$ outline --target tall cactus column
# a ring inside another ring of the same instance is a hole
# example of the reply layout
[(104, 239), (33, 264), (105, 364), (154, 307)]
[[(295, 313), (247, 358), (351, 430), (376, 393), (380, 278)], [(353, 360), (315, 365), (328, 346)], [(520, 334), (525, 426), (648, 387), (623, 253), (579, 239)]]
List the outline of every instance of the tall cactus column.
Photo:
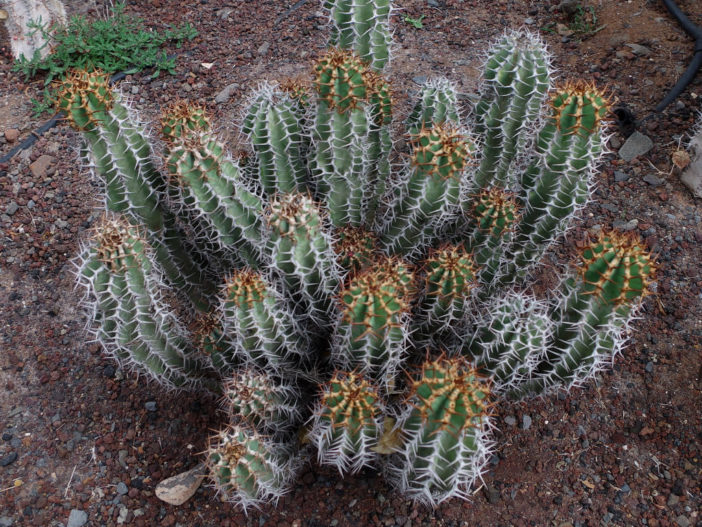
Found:
[(177, 320), (160, 300), (160, 284), (150, 259), (148, 246), (135, 228), (122, 218), (106, 218), (96, 227), (93, 243), (85, 248), (79, 267), (79, 281), (96, 299), (97, 309), (92, 310), (101, 326), (98, 335), (106, 349), (112, 352), (120, 362), (137, 370), (170, 387), (186, 388), (191, 387), (216, 389), (215, 383), (208, 379), (207, 361), (199, 357), (188, 343), (185, 330), (179, 326)]
[(170, 282), (187, 295), (196, 307), (206, 309), (209, 304), (205, 293), (209, 292), (202, 270), (189, 254), (173, 215), (164, 205), (165, 179), (155, 168), (151, 160), (152, 153), (143, 133), (129, 117), (129, 113), (117, 94), (111, 92), (107, 77), (99, 72), (89, 73), (82, 71), (75, 71), (59, 85), (57, 96), (57, 108), (66, 112), (68, 120), (72, 126), (81, 131), (89, 146), (89, 155), (92, 166), (105, 185), (106, 206), (109, 211), (130, 215), (136, 222), (143, 223), (154, 251), (154, 257)]
[(369, 62), (372, 68), (379, 71), (383, 69), (389, 60), (390, 56), (391, 36), (389, 25), (389, 21), (391, 10), (390, 0), (356, 0), (352, 2), (345, 0), (323, 0), (323, 7), (328, 10), (332, 28), (329, 45), (341, 48), (354, 50), (362, 59)]
[(505, 34), (489, 52), (480, 92), (480, 99), (475, 108), (474, 133), (481, 139), (482, 155), (474, 180), (475, 191), (495, 186), (513, 189), (515, 181), (512, 173), (519, 153), (524, 151), (531, 132), (535, 130), (541, 117), (542, 105), (550, 88), (550, 69), (548, 56), (544, 44), (531, 33), (519, 31)]
[(380, 147), (384, 138), (374, 133), (384, 120), (384, 108), (389, 107), (385, 86), (378, 74), (370, 72), (366, 63), (351, 51), (333, 49), (317, 61), (315, 68), (315, 86), (318, 96), (317, 109), (312, 128), (313, 155), (310, 160), (310, 167), (316, 182), (318, 196), (327, 206), (332, 223), (336, 228), (347, 225), (360, 226), (367, 222), (368, 197), (374, 196), (378, 178), (379, 156), (388, 154)]
[(442, 229), (460, 213), (462, 181), (462, 175), (470, 159), (470, 146), (464, 134), (449, 126), (435, 125), (431, 128), (424, 128), (411, 138), (412, 153), (411, 161), (404, 178), (395, 190), (393, 200), (381, 224), (381, 242), (390, 253), (417, 256), (440, 236)]
[(413, 499), (435, 506), (443, 501), (456, 496), (468, 498), (473, 484), (479, 477), (488, 459), (492, 443), (489, 439), (490, 424), (488, 415), (490, 391), (488, 383), (461, 357), (450, 359), (441, 358), (423, 363), (420, 375), (412, 384), (409, 398), (405, 408), (398, 418), (395, 427), (402, 434), (403, 442), (391, 459), (389, 474), (396, 486)]

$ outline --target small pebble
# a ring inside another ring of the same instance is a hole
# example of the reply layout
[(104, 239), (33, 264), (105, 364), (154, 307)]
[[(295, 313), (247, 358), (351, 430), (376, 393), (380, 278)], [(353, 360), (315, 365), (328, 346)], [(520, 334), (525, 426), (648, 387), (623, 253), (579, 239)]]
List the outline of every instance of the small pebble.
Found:
[(526, 414), (522, 416), (522, 421), (521, 428), (525, 430), (529, 429), (531, 426), (532, 422), (532, 418), (528, 415), (526, 415)]
[(147, 411), (151, 412), (155, 412), (157, 409), (157, 403), (154, 401), (149, 401), (145, 403), (145, 407)]
[(117, 494), (124, 495), (128, 493), (128, 489), (127, 485), (123, 482), (119, 482), (116, 487)]

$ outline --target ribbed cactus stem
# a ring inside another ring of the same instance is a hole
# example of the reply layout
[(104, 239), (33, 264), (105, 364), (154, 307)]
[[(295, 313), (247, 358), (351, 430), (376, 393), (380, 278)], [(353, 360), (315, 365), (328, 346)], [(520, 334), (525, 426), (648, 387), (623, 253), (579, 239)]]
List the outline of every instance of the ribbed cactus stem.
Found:
[(436, 123), (449, 123), (454, 126), (460, 126), (461, 121), (459, 111), (457, 91), (453, 83), (444, 78), (431, 78), (423, 85), (416, 103), (406, 122), (406, 132), (411, 135), (416, 134), (423, 129), (429, 129)]
[(215, 383), (207, 377), (211, 374), (206, 363), (189, 344), (186, 337), (187, 333), (161, 299), (162, 286), (150, 260), (150, 250), (142, 235), (124, 219), (118, 217), (106, 218), (96, 227), (92, 243), (85, 248), (79, 262), (78, 281), (85, 287), (87, 295), (95, 300), (95, 307), (91, 310), (93, 321), (102, 327), (96, 333), (106, 350), (112, 353), (119, 362), (170, 387), (181, 388), (207, 388), (216, 390)]
[(469, 497), (474, 482), (479, 479), (489, 456), (491, 444), (488, 434), (490, 430), (489, 411), (490, 388), (488, 384), (465, 359), (460, 357), (448, 359), (442, 357), (434, 361), (425, 362), (417, 379), (413, 381), (405, 408), (398, 417), (395, 427), (402, 434), (403, 442), (398, 452), (392, 456), (389, 473), (396, 486), (413, 499), (434, 506), (452, 497)]
[(347, 472), (356, 473), (364, 467), (372, 465), (377, 455), (372, 449), (377, 445), (381, 430), (383, 405), (377, 390), (371, 383), (355, 372), (341, 372), (337, 371), (323, 388), (321, 398), (315, 409), (309, 434), (310, 439), (317, 449), (319, 463), (334, 466), (343, 474)]
[(478, 329), (471, 340), (464, 343), (462, 354), (469, 360), (477, 365), (478, 369), (493, 380), (493, 392), (503, 394), (520, 387), (534, 378), (534, 372), (545, 355), (555, 325), (550, 316), (550, 304), (523, 293), (511, 292), (505, 296), (494, 300), (487, 311), (474, 317), (474, 326)]
[(577, 386), (601, 369), (621, 347), (626, 339), (625, 332), (642, 298), (649, 294), (649, 285), (656, 270), (651, 255), (643, 246), (637, 236), (626, 233), (622, 234), (614, 232), (603, 233), (584, 250), (579, 280), (564, 281), (561, 303), (551, 314), (555, 325), (554, 334), (545, 356), (539, 364), (534, 380), (513, 393), (515, 397), (542, 392), (557, 386)]
[(331, 32), (329, 44), (341, 48), (354, 50), (363, 60), (368, 61), (375, 70), (383, 70), (390, 57), (391, 35), (389, 27), (391, 4), (390, 0), (355, 0), (351, 2), (347, 0), (323, 0), (323, 7), (328, 11), (331, 24)]
[(260, 273), (245, 269), (233, 271), (226, 283), (223, 303), (221, 308), (225, 333), (237, 353), (237, 358), (247, 364), (278, 374), (289, 372), (303, 361), (307, 352), (302, 332), (282, 296)]
[(390, 253), (416, 256), (437, 239), (443, 227), (456, 218), (459, 211), (461, 202), (462, 174), (470, 159), (470, 145), (464, 134), (451, 126), (439, 124), (429, 128), (424, 128), (411, 137), (412, 154), (410, 166), (395, 190), (393, 200), (381, 225), (381, 242)]
[(295, 474), (297, 464), (292, 456), (290, 445), (283, 443), (271, 441), (247, 426), (232, 426), (211, 437), (207, 453), (207, 459), (210, 476), (217, 490), (224, 499), (240, 506), (245, 510), (250, 507), (257, 507), (266, 502), (275, 502), (287, 492)]
[(305, 155), (307, 146), (303, 130), (303, 116), (299, 110), (298, 103), (276, 85), (264, 83), (254, 92), (249, 103), (243, 123), (242, 130), (249, 140), (255, 154), (254, 173), (265, 194), (269, 198), (279, 193), (304, 192), (311, 191), (308, 179)]
[(204, 272), (190, 255), (172, 213), (164, 207), (163, 200), (166, 187), (165, 179), (155, 168), (151, 160), (152, 153), (143, 131), (133, 119), (118, 94), (111, 91), (106, 75), (99, 72), (74, 71), (59, 85), (56, 96), (57, 108), (66, 112), (69, 123), (82, 133), (89, 147), (89, 160), (92, 166), (105, 185), (106, 208), (112, 212), (128, 214), (136, 221), (144, 224), (157, 262), (170, 282), (189, 297), (195, 307), (205, 310), (209, 303), (205, 295), (210, 292), (204, 281)]
[(207, 133), (190, 132), (183, 138), (172, 143), (166, 166), (172, 181), (171, 190), (172, 200), (187, 216), (194, 215), (200, 228), (194, 235), (200, 246), (208, 245), (249, 266), (258, 267), (266, 263), (262, 253), (265, 237), (265, 226), (263, 218), (263, 201), (250, 187), (237, 163), (228, 156), (224, 146)]
[(481, 292), (482, 298), (492, 292), (494, 283), (500, 269), (506, 257), (506, 250), (512, 240), (514, 228), (519, 218), (519, 207), (517, 199), (513, 194), (496, 187), (488, 191), (484, 190), (476, 198), (473, 206), (471, 226), (473, 230), (468, 241), (468, 245), (473, 252), (476, 264), (479, 268), (478, 275), (480, 283), (484, 286)]
[(324, 218), (318, 206), (309, 196), (302, 194), (279, 195), (271, 202), (267, 218), (270, 229), (270, 238), (268, 242), (268, 249), (273, 270), (277, 272), (285, 284), (288, 293), (301, 313), (320, 326), (330, 325), (332, 303), (340, 277), (340, 272), (333, 249), (333, 242)]
[(227, 376), (237, 367), (242, 363), (241, 359), (236, 357), (236, 351), (230, 343), (225, 334), (221, 318), (221, 314), (219, 310), (213, 310), (208, 313), (200, 313), (189, 327), (192, 342), (195, 348), (203, 355), (209, 358), (211, 364), (221, 377)]
[(338, 261), (343, 270), (348, 272), (352, 275), (356, 272), (371, 265), (376, 255), (378, 244), (377, 236), (371, 231), (355, 227), (344, 227), (336, 230), (336, 239), (334, 243), (334, 250), (337, 256)]
[(439, 343), (447, 332), (457, 336), (465, 328), (463, 323), (468, 312), (472, 291), (476, 284), (477, 269), (472, 256), (463, 246), (445, 245), (431, 252), (424, 264), (425, 278), (424, 294), (417, 313), (417, 329), (413, 342)]
[(392, 258), (377, 263), (355, 275), (340, 294), (341, 312), (332, 341), (332, 360), (346, 370), (356, 370), (368, 378), (374, 380), (387, 389), (392, 389), (397, 368), (406, 351), (408, 343), (409, 331), (407, 318), (414, 290), (412, 273), (407, 266), (398, 260)]
[(236, 371), (224, 384), (223, 388), (224, 398), (224, 405), (232, 420), (242, 420), (262, 433), (274, 434), (288, 431), (301, 420), (301, 412), (298, 406), (301, 396), (299, 390), (292, 385), (280, 380), (276, 380), (269, 373), (249, 368)]
[(539, 260), (550, 244), (568, 228), (570, 220), (587, 202), (593, 182), (595, 168), (604, 154), (605, 146), (601, 129), (603, 120), (609, 112), (607, 99), (604, 94), (592, 85), (580, 82), (566, 85), (555, 94), (552, 100), (552, 115), (537, 138), (537, 159), (525, 172), (521, 181), (525, 202), (525, 208), (516, 237), (516, 255), (513, 265), (523, 275)]
[(475, 109), (475, 134), (481, 139), (482, 155), (475, 177), (476, 190), (497, 186), (512, 188), (516, 182), (512, 174), (520, 154), (525, 152), (531, 132), (535, 131), (541, 118), (542, 105), (550, 88), (550, 64), (545, 45), (535, 34), (525, 31), (507, 32), (491, 49), (485, 66), (479, 100)]

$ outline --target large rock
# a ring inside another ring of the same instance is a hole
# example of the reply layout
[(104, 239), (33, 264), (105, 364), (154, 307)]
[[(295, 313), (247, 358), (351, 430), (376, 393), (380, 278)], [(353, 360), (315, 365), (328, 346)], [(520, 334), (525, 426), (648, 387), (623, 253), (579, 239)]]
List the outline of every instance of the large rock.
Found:
[(173, 505), (180, 505), (184, 503), (193, 496), (201, 484), (206, 474), (206, 465), (202, 463), (190, 470), (169, 478), (160, 482), (155, 489), (156, 496), (163, 501)]
[(695, 197), (702, 198), (702, 126), (690, 142), (691, 163), (686, 168), (681, 175), (681, 182), (689, 188)]
[(50, 52), (50, 48), (43, 39), (40, 32), (33, 32), (28, 26), (28, 22), (39, 20), (48, 26), (53, 23), (66, 24), (66, 15), (64, 6), (60, 0), (0, 0), (0, 8), (7, 12), (7, 18), (4, 22), (9, 35), (9, 39), (14, 57), (18, 58), (23, 55), (30, 60), (37, 50), (43, 58)]
[(645, 154), (654, 147), (652, 140), (647, 136), (637, 131), (635, 131), (620, 148), (619, 153), (620, 158), (627, 162), (631, 161), (635, 158)]

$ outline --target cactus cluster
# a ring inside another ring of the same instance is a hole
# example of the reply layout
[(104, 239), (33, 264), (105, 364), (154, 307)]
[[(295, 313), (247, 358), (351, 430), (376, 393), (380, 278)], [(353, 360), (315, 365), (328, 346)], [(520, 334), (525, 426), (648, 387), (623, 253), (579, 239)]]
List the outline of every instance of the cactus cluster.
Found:
[(77, 265), (96, 337), (121, 365), (147, 375), (169, 388), (199, 390), (219, 395), (229, 423), (211, 439), (206, 454), (213, 484), (224, 497), (246, 508), (282, 496), (304, 460), (312, 457), (344, 474), (375, 466), (409, 498), (432, 505), (453, 497), (468, 498), (493, 448), (491, 413), (496, 404), (582, 384), (624, 346), (628, 326), (654, 278), (655, 263), (635, 236), (604, 231), (585, 247), (580, 260), (555, 289), (537, 296), (532, 289), (539, 260), (562, 235), (587, 201), (604, 148), (609, 100), (596, 86), (579, 80), (554, 88), (549, 57), (540, 39), (527, 32), (508, 32), (489, 49), (477, 100), (471, 113), (462, 108), (453, 83), (435, 78), (422, 87), (404, 121), (408, 141), (394, 141), (398, 120), (385, 70), (390, 56), (389, 0), (324, 0), (332, 28), (330, 47), (315, 63), (309, 80), (261, 84), (246, 102), (241, 127), (249, 155), (235, 159), (215, 135), (205, 108), (181, 101), (164, 108), (158, 141), (148, 134), (122, 94), (111, 90), (100, 72), (75, 72), (57, 90), (57, 105), (85, 138), (85, 157), (103, 185), (106, 214), (84, 246)]

